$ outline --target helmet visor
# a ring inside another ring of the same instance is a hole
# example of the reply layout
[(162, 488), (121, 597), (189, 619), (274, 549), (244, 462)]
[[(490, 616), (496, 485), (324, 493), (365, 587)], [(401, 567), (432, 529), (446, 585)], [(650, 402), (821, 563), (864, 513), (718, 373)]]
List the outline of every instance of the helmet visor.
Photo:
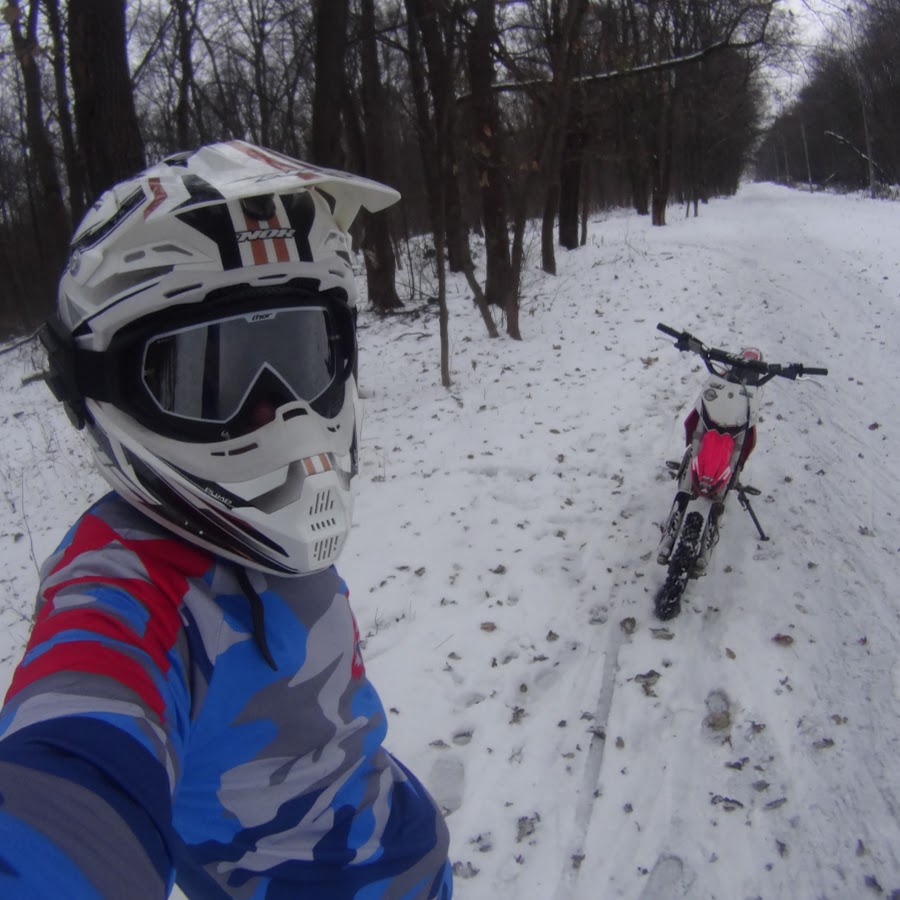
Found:
[(155, 336), (145, 344), (141, 377), (144, 386), (161, 412), (196, 422), (221, 425), (232, 420), (251, 403), (256, 406), (261, 425), (269, 412), (298, 399), (313, 404), (343, 375), (344, 366), (328, 310), (318, 305), (299, 308), (259, 310), (187, 326)]

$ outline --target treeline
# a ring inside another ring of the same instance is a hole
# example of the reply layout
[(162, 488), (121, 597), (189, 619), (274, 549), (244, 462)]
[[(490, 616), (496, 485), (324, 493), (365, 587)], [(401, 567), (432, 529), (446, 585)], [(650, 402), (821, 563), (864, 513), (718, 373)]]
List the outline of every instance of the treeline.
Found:
[[(508, 334), (518, 337), (518, 288), (525, 257), (525, 222), (541, 219), (540, 266), (553, 273), (556, 246), (578, 247), (591, 209), (626, 204), (663, 226), (670, 202), (696, 204), (711, 196), (733, 193), (755, 146), (763, 107), (762, 68), (789, 36), (778, 0), (383, 0), (177, 0), (165, 3), (116, 0), (34, 0), (6, 5), (5, 51), (0, 57), (0, 325), (6, 331), (30, 328), (50, 310), (72, 225), (104, 189), (167, 154), (216, 140), (243, 138), (320, 164), (354, 171), (397, 186), (404, 200), (374, 227), (364, 218), (356, 235), (365, 252), (370, 301), (385, 311), (410, 298), (396, 288), (397, 240), (412, 234), (432, 234), (439, 288), (445, 267), (465, 273), (491, 334), (499, 306)], [(468, 242), (473, 231), (484, 236), (486, 274), (477, 281)]]
[(768, 180), (850, 190), (867, 190), (872, 197), (897, 193), (900, 185), (900, 2), (896, 0), (857, 0), (845, 6), (839, 5), (826, 21), (827, 37), (811, 55), (809, 81), (792, 104), (776, 120), (759, 148), (756, 165), (758, 176)]

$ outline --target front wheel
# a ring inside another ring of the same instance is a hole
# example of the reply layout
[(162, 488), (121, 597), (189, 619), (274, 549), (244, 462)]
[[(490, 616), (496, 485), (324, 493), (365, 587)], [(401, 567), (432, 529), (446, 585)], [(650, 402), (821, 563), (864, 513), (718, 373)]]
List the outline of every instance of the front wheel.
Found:
[(677, 547), (670, 560), (665, 581), (657, 593), (654, 602), (656, 616), (663, 621), (677, 617), (681, 609), (681, 598), (693, 570), (700, 548), (700, 541), (703, 528), (703, 517), (699, 511), (692, 511), (686, 516)]

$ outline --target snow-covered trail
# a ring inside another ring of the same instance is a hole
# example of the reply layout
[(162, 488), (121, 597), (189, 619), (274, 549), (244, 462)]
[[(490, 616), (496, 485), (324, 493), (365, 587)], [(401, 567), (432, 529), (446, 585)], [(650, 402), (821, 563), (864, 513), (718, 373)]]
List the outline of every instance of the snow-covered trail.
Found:
[[(896, 559), (898, 485), (884, 432), (895, 392), (885, 373), (895, 372), (900, 263), (884, 246), (900, 247), (900, 215), (891, 234), (856, 232), (848, 242), (842, 230), (822, 227), (816, 204), (837, 199), (810, 197), (808, 208), (791, 203), (789, 213), (776, 202), (780, 190), (759, 185), (713, 210), (714, 226), (685, 222), (674, 242), (654, 231), (647, 238), (647, 253), (659, 252), (660, 278), (646, 281), (646, 303), (665, 322), (694, 331), (715, 345), (759, 344), (769, 359), (830, 366), (829, 380), (773, 383), (767, 389), (759, 447), (746, 472), (763, 493), (756, 509), (774, 540), (760, 543), (749, 518), (735, 506), (729, 512), (710, 575), (689, 587), (688, 612), (665, 629), (652, 621), (640, 591), (638, 609), (622, 597), (609, 610), (612, 623), (631, 613), (639, 624), (617, 652), (616, 686), (605, 723), (606, 746), (578, 881), (580, 897), (605, 884), (604, 897), (848, 896), (878, 882), (875, 872), (900, 874), (900, 834), (896, 736), (898, 604), (889, 558)], [(643, 511), (623, 521), (622, 539), (604, 549), (607, 565), (657, 583)], [(673, 404), (679, 374), (697, 367), (667, 344), (648, 371), (667, 389), (646, 389), (680, 422), (703, 376)], [(633, 506), (645, 498), (650, 467), (622, 441), (624, 482), (634, 485)], [(697, 284), (688, 291), (674, 292), (665, 268), (683, 267), (689, 253)], [(631, 422), (636, 445), (654, 446), (659, 422), (648, 416)], [(657, 522), (666, 513), (672, 490), (668, 483), (655, 513)], [(780, 633), (793, 639), (791, 645), (772, 640)], [(668, 455), (677, 459), (681, 448), (675, 440)], [(737, 233), (740, 247), (721, 238)], [(809, 313), (798, 322), (797, 304)]]
[[(900, 247), (900, 233), (884, 234), (884, 205), (859, 206), (863, 225), (848, 239), (829, 205), (855, 202), (759, 185), (660, 230), (622, 214), (602, 223), (584, 250), (561, 256), (556, 280), (536, 276), (524, 299), (525, 346), (488, 342), (467, 310), (454, 306), (454, 386), (448, 394), (411, 377), (405, 386), (373, 358), (364, 370), (375, 407), (430, 407), (434, 427), (421, 434), (390, 434), (392, 415), (367, 424), (368, 453), (380, 454), (384, 482), (371, 490), (410, 496), (383, 530), (407, 549), (408, 571), (389, 575), (395, 597), (405, 577), (415, 599), (370, 627), (370, 658), (388, 626), (438, 597), (443, 608), (425, 630), (439, 654), (421, 689), (438, 694), (451, 682), (450, 729), (433, 724), (431, 783), (448, 804), (459, 878), (460, 898), (851, 896), (879, 882), (899, 886), (897, 780), (897, 606), (891, 580), (898, 536), (890, 532), (897, 498), (897, 465), (887, 456), (892, 387), (884, 372), (895, 370), (900, 269), (889, 247)], [(750, 520), (737, 506), (728, 512), (709, 576), (690, 585), (685, 613), (665, 628), (651, 617), (651, 595), (663, 572), (654, 562), (657, 528), (673, 496), (662, 461), (681, 455), (681, 422), (703, 378), (696, 361), (680, 354), (654, 329), (657, 320), (691, 330), (713, 345), (761, 345), (769, 359), (829, 366), (830, 378), (768, 385), (758, 447), (747, 474), (763, 492), (755, 507), (772, 540), (760, 543)], [(408, 373), (434, 370), (433, 328), (409, 327), (405, 336), (407, 344)], [(399, 710), (391, 728), (398, 745), (422, 739), (422, 719), (404, 722)], [(375, 512), (362, 490), (360, 521)]]

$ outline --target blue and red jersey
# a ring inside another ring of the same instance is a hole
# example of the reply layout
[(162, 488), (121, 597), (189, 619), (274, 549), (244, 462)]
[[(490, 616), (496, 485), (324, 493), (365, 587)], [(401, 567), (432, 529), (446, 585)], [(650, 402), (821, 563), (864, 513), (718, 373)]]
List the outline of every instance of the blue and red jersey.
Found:
[(249, 601), (240, 587), (235, 565), (176, 539), (113, 494), (86, 513), (43, 567), (35, 626), (0, 713), (0, 897), (35, 898), (163, 900), (176, 880), (187, 897), (259, 900), (374, 900), (378, 898), (451, 898), (447, 828), (431, 797), (415, 777), (383, 748), (387, 725), (382, 703), (366, 676), (346, 587), (334, 569), (293, 579), (246, 572), (265, 609), (265, 638), (277, 668), (270, 667), (259, 648)]

